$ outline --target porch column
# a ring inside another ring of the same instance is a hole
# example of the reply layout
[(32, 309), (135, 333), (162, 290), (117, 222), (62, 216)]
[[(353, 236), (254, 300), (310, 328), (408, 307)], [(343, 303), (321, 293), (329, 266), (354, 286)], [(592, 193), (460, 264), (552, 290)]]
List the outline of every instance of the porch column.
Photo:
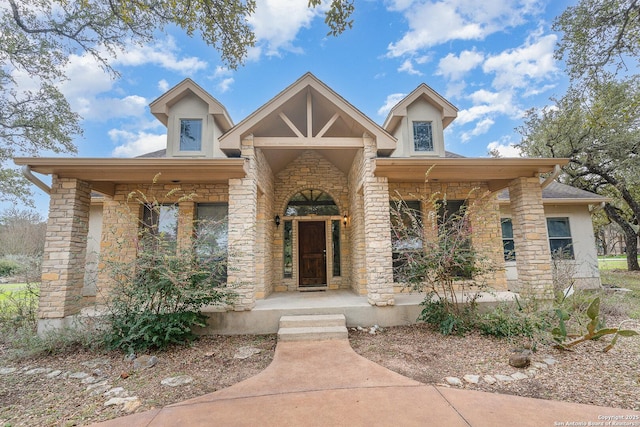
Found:
[(521, 293), (525, 295), (541, 299), (553, 299), (553, 289), (550, 248), (542, 199), (542, 189), (538, 177), (526, 178), (522, 177), (512, 181), (509, 186), (515, 249), (516, 253), (516, 264)]
[(367, 283), (368, 300), (371, 305), (381, 306), (394, 305), (391, 235), (390, 226), (389, 196), (388, 181), (387, 177), (375, 177), (373, 173), (377, 148), (376, 143), (370, 137), (364, 137), (364, 163), (363, 196), (364, 218), (365, 248), (365, 263)]
[(41, 334), (50, 329), (60, 329), (68, 325), (70, 316), (79, 313), (82, 306), (82, 291), (84, 284), (84, 278), (90, 204), (90, 184), (76, 179), (63, 178), (53, 175), (51, 188), (50, 205), (42, 267), (38, 320), (38, 333)]
[(242, 157), (248, 160), (245, 167), (247, 177), (240, 179), (229, 179), (228, 243), (228, 283), (237, 297), (233, 305), (235, 311), (251, 310), (255, 305), (256, 280), (257, 226), (257, 178), (255, 154), (251, 138), (242, 141)]

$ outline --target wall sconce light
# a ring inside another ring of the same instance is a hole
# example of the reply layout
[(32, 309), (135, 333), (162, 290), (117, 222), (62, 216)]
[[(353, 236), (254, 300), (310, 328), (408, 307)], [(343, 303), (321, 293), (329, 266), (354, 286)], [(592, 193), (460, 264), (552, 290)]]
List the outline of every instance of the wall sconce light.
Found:
[(277, 228), (278, 228), (281, 222), (280, 216), (278, 215), (276, 215), (274, 219), (275, 224)]
[(345, 213), (343, 217), (343, 225), (346, 226), (348, 222), (348, 217), (346, 213)]

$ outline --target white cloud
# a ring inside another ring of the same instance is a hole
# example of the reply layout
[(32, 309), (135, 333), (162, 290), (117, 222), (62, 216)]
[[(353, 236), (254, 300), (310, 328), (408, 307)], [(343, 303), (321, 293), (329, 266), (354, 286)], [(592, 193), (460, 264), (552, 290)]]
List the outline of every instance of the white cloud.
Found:
[(228, 91), (229, 90), (231, 85), (235, 82), (233, 78), (225, 78), (217, 84), (217, 88), (219, 92), (223, 93)]
[(154, 134), (143, 132), (131, 132), (117, 129), (113, 129), (108, 132), (109, 136), (114, 143), (118, 144), (111, 153), (116, 157), (133, 157), (166, 148), (166, 134)]
[(450, 53), (445, 57), (440, 60), (437, 68), (436, 75), (442, 75), (451, 80), (458, 80), (471, 70), (481, 64), (484, 59), (483, 55), (475, 51), (470, 51), (466, 50), (461, 52), (459, 57), (452, 53)]
[(508, 142), (501, 142), (495, 141), (487, 144), (487, 151), (497, 151), (501, 157), (521, 157), (521, 152), (519, 148)]
[(184, 75), (191, 75), (195, 72), (206, 68), (208, 63), (196, 57), (187, 57), (179, 58), (179, 49), (173, 37), (169, 36), (167, 38), (152, 44), (140, 46), (134, 45), (129, 46), (123, 51), (118, 53), (114, 63), (115, 65), (134, 66), (153, 64), (168, 70), (180, 73)]
[(163, 92), (166, 92), (170, 87), (169, 83), (164, 79), (163, 79), (158, 82), (158, 89)]
[(483, 72), (488, 73), (494, 73), (495, 75), (492, 86), (498, 89), (505, 88), (523, 88), (531, 85), (531, 80), (538, 81), (546, 78), (558, 72), (553, 54), (557, 39), (557, 35), (553, 34), (542, 36), (538, 33), (530, 36), (523, 46), (505, 51), (497, 55), (489, 57), (483, 65)]
[(482, 40), (487, 36), (498, 31), (521, 24), (527, 20), (529, 15), (538, 14), (542, 9), (536, 0), (510, 0), (482, 2), (475, 0), (452, 0), (430, 1), (418, 0), (411, 2), (404, 0), (397, 0), (388, 7), (392, 10), (402, 12), (407, 20), (409, 29), (399, 41), (388, 45), (388, 57), (398, 57), (454, 40)]
[(414, 69), (411, 59), (406, 59), (398, 69), (399, 72), (405, 72), (411, 75), (424, 75), (419, 71)]
[(460, 137), (462, 142), (468, 142), (472, 137), (484, 134), (488, 132), (495, 122), (492, 118), (485, 118), (480, 120), (472, 130), (467, 132), (463, 132)]
[(281, 50), (300, 53), (302, 49), (292, 44), (301, 28), (310, 26), (314, 18), (320, 14), (325, 6), (313, 9), (309, 8), (306, 1), (274, 0), (257, 0), (255, 13), (248, 18), (249, 22), (253, 29), (259, 48), (250, 52), (249, 58), (254, 59), (259, 58), (260, 54), (264, 53), (269, 56), (278, 56)]
[(377, 113), (381, 116), (388, 114), (391, 109), (399, 102), (406, 97), (406, 94), (400, 93), (395, 93), (387, 96), (386, 100), (384, 105), (378, 109)]
[(502, 114), (515, 118), (521, 117), (522, 111), (514, 104), (513, 97), (513, 93), (509, 91), (493, 92), (485, 90), (479, 90), (468, 96), (474, 105), (472, 107), (459, 111), (455, 124), (461, 125), (496, 115)]

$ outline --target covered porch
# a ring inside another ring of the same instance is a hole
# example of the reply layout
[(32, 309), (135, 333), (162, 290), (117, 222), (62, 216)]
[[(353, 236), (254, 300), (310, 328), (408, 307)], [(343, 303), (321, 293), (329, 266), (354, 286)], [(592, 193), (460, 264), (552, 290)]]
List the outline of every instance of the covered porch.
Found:
[[(347, 327), (369, 327), (376, 325), (383, 327), (406, 325), (415, 323), (422, 309), (421, 303), (425, 297), (425, 293), (395, 293), (395, 305), (379, 308), (370, 304), (366, 296), (357, 295), (348, 289), (308, 292), (277, 292), (257, 301), (252, 311), (226, 311), (222, 308), (206, 307), (203, 311), (208, 318), (208, 327), (197, 331), (201, 334), (239, 335), (244, 334), (269, 334), (278, 332), (280, 316), (292, 315), (343, 314), (346, 319)], [(506, 291), (499, 292), (483, 292), (477, 302), (481, 310), (492, 307), (501, 302), (514, 302), (517, 294)], [(461, 293), (458, 297), (461, 302), (464, 298)]]

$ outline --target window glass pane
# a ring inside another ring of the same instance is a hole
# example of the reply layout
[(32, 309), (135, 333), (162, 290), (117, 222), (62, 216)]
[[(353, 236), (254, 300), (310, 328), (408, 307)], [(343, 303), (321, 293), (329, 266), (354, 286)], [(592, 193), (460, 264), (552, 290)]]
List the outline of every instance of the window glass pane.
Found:
[(292, 232), (292, 220), (285, 220), (283, 230), (284, 228), (284, 250), (284, 278), (292, 278), (293, 265), (292, 248), (293, 248), (292, 241), (293, 237)]
[(227, 257), (228, 235), (228, 205), (224, 203), (207, 204), (197, 204), (195, 229), (196, 237), (195, 248), (198, 258), (204, 262), (208, 268), (212, 268), (212, 274), (220, 281), (226, 281), (227, 273), (226, 265)]
[[(467, 206), (465, 200), (442, 200), (438, 202), (438, 232), (439, 244), (444, 251), (456, 251), (451, 253), (455, 254), (455, 262), (451, 272), (453, 276), (465, 278), (471, 278), (474, 263), (471, 248), (470, 232), (468, 228), (469, 224), (465, 216)], [(460, 241), (462, 237), (465, 241)], [(455, 247), (459, 249), (452, 249)]]
[(504, 261), (514, 261), (516, 258), (515, 250), (515, 246), (513, 238), (513, 231), (512, 222), (511, 218), (501, 218), (502, 235), (504, 256)]
[(547, 218), (547, 225), (548, 229), (549, 237), (571, 237), (568, 218)]
[(336, 277), (341, 276), (340, 253), (340, 228), (341, 220), (332, 220), (332, 233), (333, 255), (333, 276)]
[(513, 239), (513, 233), (512, 220), (509, 218), (502, 218), (501, 220), (502, 232), (502, 238), (505, 239)]
[(181, 119), (180, 124), (180, 151), (201, 151), (202, 147), (202, 119)]
[(549, 239), (549, 243), (552, 257), (559, 259), (574, 259), (574, 254), (571, 233), (570, 229), (569, 218), (565, 217), (560, 217), (558, 218), (547, 218), (547, 224)]
[(431, 122), (417, 121), (413, 123), (414, 147), (415, 151), (433, 151), (433, 144), (432, 127)]
[(390, 206), (393, 271), (393, 278), (394, 282), (400, 282), (407, 273), (415, 252), (422, 250), (423, 246), (421, 202), (417, 200), (411, 200), (409, 201), (391, 201)]
[(177, 245), (178, 213), (178, 205), (144, 205), (143, 226), (151, 235), (145, 244), (161, 244), (171, 252), (175, 252)]
[(328, 215), (338, 215), (340, 214), (337, 206), (331, 196), (321, 190), (313, 189), (309, 189), (300, 192), (291, 197), (288, 204), (285, 212), (285, 216)]

